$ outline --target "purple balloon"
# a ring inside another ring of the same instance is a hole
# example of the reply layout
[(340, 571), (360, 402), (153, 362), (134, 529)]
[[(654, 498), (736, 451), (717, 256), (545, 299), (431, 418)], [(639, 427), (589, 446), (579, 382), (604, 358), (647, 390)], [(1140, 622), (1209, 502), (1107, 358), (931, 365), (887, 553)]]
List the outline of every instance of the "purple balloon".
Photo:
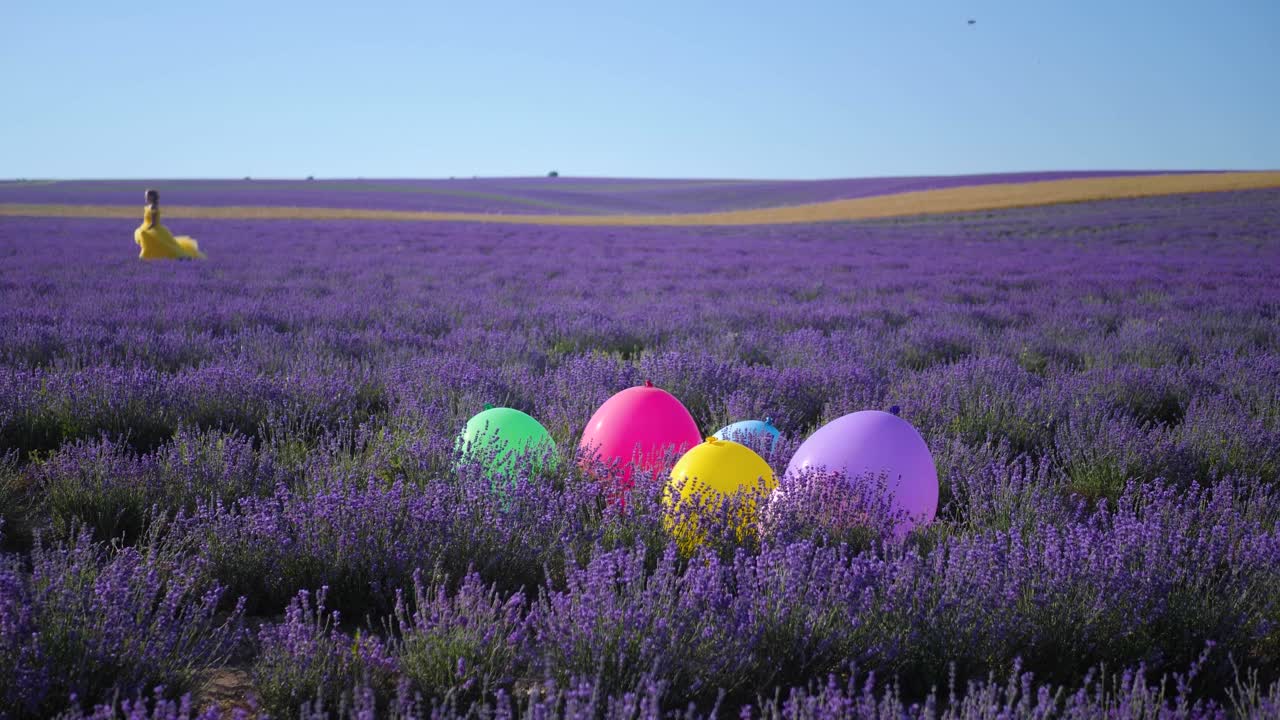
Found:
[(886, 475), (886, 488), (891, 495), (895, 512), (905, 513), (906, 518), (896, 523), (896, 533), (902, 537), (915, 526), (930, 524), (936, 515), (939, 493), (937, 470), (925, 441), (909, 422), (891, 413), (880, 411), (860, 411), (837, 418), (814, 432), (799, 448), (787, 468), (788, 476), (809, 468), (843, 472), (851, 482), (870, 482), (882, 473)]

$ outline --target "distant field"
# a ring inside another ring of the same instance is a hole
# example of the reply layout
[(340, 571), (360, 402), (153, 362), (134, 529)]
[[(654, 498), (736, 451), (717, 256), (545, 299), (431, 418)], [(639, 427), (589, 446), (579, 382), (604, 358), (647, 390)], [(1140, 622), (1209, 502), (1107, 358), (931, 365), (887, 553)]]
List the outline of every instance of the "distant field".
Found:
[(414, 181), (410, 180), (276, 181), (85, 181), (0, 183), (0, 215), (117, 218), (136, 217), (144, 188), (153, 186), (163, 189), (168, 218), (459, 221), (587, 225), (740, 225), (819, 222), (973, 211), (1110, 199), (1280, 187), (1280, 172), (1220, 173), (1056, 173), (808, 181), (654, 180), (537, 178)]
[(845, 179), (805, 181), (632, 179), (610, 178), (488, 178), (440, 180), (380, 180), (358, 179), (294, 180), (133, 180), (0, 182), (0, 203), (83, 204), (95, 205), (138, 204), (144, 190), (151, 187), (162, 189), (169, 203), (201, 207), (252, 206), (335, 207), (364, 209), (494, 213), (578, 214), (685, 213), (753, 209), (974, 185), (1128, 175), (1135, 173), (1091, 171)]

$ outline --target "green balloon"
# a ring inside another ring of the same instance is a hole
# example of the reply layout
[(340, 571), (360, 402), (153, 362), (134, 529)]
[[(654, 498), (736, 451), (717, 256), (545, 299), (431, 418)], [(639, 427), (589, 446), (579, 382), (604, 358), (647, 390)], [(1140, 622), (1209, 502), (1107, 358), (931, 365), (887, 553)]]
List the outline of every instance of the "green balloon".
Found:
[(527, 452), (535, 471), (540, 471), (545, 460), (551, 470), (556, 466), (556, 447), (549, 433), (537, 420), (525, 413), (511, 408), (489, 408), (470, 418), (458, 439), (458, 448), (464, 452), (463, 461), (476, 461), (484, 463), (486, 475), (492, 479), (499, 474), (510, 477), (518, 457)]

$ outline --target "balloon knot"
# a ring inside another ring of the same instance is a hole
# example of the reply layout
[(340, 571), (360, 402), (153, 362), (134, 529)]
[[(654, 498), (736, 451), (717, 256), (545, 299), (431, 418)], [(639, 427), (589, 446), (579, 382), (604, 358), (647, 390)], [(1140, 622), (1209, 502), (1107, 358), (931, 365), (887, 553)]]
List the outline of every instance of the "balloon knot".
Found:
[(894, 405), (889, 408), (890, 413), (896, 416), (900, 415), (900, 408), (898, 405)]
[(768, 425), (772, 426), (772, 417), (765, 417), (764, 422), (767, 426)]
[(645, 379), (645, 387), (650, 388), (654, 387), (653, 383), (649, 379)]
[(494, 408), (494, 405), (490, 404), (491, 403), (487, 403), (483, 406), (485, 410), (489, 410)]
[(705, 438), (705, 442), (709, 444), (718, 444), (721, 440), (715, 436), (710, 436)]

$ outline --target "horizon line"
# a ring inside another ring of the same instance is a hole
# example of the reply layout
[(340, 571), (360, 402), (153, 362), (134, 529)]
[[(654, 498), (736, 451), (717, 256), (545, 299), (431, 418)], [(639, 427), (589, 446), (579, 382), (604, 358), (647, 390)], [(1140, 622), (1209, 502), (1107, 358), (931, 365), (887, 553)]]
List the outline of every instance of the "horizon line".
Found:
[(1219, 168), (1197, 169), (1161, 168), (1072, 168), (1060, 169), (996, 170), (975, 172), (941, 173), (848, 175), (796, 178), (774, 177), (659, 176), (593, 174), (521, 175), (460, 175), (438, 176), (390, 175), (325, 176), (315, 175), (174, 176), (170, 177), (146, 176), (61, 176), (0, 178), (0, 183), (117, 182), (188, 182), (192, 181), (247, 182), (309, 181), (314, 182), (392, 180), (441, 181), (506, 180), (618, 180), (728, 182), (822, 182), (852, 180), (938, 178), (978, 177), (1000, 175), (1025, 175), (1055, 173), (1100, 173), (1120, 175), (1201, 174), (1254, 172), (1280, 172), (1280, 168)]

